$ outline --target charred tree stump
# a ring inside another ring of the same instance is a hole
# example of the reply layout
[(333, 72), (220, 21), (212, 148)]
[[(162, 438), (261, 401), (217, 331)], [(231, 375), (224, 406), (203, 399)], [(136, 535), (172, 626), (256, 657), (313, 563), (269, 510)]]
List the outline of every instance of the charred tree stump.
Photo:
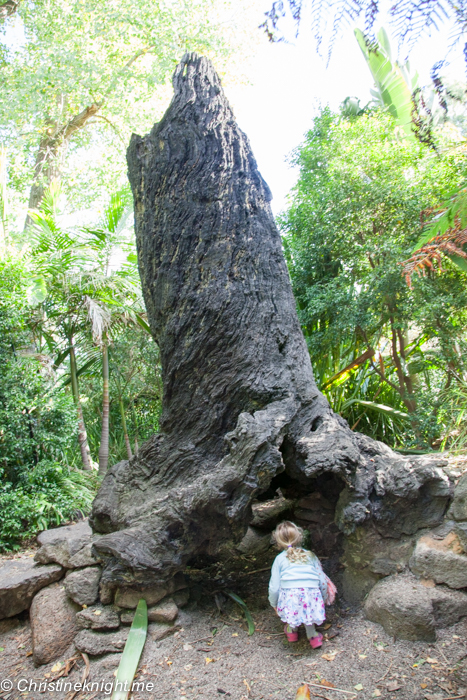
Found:
[(306, 344), (300, 328), (280, 237), (270, 209), (271, 194), (258, 169), (247, 138), (238, 127), (211, 62), (205, 58), (188, 53), (174, 72), (174, 98), (161, 122), (144, 138), (133, 135), (128, 152), (129, 177), (133, 191), (140, 273), (151, 330), (160, 348), (164, 395), (160, 432), (148, 441), (131, 460), (121, 462), (108, 471), (94, 503), (91, 520), (94, 530), (103, 534), (94, 546), (106, 563), (104, 579), (111, 584), (165, 582), (201, 553), (215, 554), (225, 540), (240, 541), (251, 515), (251, 504), (282, 472), (311, 492), (315, 478), (329, 472), (339, 477), (342, 487), (335, 520), (345, 534), (371, 518), (381, 535), (394, 537), (439, 523), (449, 499), (449, 484), (439, 467), (426, 460), (407, 460), (383, 445), (350, 430), (346, 422), (333, 413), (315, 383)]

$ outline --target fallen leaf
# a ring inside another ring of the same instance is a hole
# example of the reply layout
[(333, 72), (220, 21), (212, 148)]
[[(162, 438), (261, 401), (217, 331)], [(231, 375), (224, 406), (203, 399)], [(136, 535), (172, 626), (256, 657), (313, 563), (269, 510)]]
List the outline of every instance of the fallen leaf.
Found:
[(0, 647), (0, 652), (3, 652), (4, 650), (4, 648), (2, 647)]
[(431, 664), (435, 664), (439, 663), (437, 659), (435, 658), (426, 657), (426, 662)]
[(214, 659), (207, 657), (206, 656), (205, 663), (208, 664), (215, 661)]
[(325, 679), (321, 679), (320, 681), (320, 685), (321, 685), (328, 688), (333, 688), (335, 687), (333, 683)]
[(322, 658), (330, 662), (332, 662), (335, 658), (338, 653), (337, 649), (336, 651), (330, 652), (322, 655)]
[(101, 615), (102, 611), (98, 609), (96, 610), (95, 610), (93, 614), (98, 616)]
[(363, 685), (360, 683), (354, 686), (355, 691), (356, 690), (359, 691), (363, 690)]
[(382, 645), (378, 645), (380, 644), (376, 645), (376, 650), (380, 651), (384, 651), (384, 648), (386, 648)]
[(300, 686), (298, 690), (296, 695), (295, 700), (311, 700), (311, 696), (309, 687), (307, 684), (303, 684), (305, 685)]
[(62, 665), (61, 662), (57, 662), (51, 669), (52, 674), (53, 673), (57, 672), (61, 669)]
[(375, 689), (375, 691), (373, 693), (372, 697), (381, 697), (382, 694), (380, 690), (379, 689)]
[(238, 633), (232, 633), (232, 637), (238, 637)]
[(359, 654), (359, 658), (362, 659), (368, 658), (367, 657), (367, 655), (361, 654)]
[(403, 687), (396, 681), (390, 681), (387, 685), (386, 687), (389, 692), (393, 692), (398, 690)]
[(421, 683), (420, 686), (422, 689), (426, 689), (428, 686), (428, 684), (426, 683)]
[(50, 678), (51, 674), (49, 673), (44, 673), (44, 677), (46, 678)]
[(332, 626), (331, 623), (325, 623), (322, 627), (322, 629), (326, 630), (330, 628)]
[(183, 645), (183, 649), (184, 651), (188, 651), (193, 649), (193, 646), (191, 644), (187, 643)]
[(166, 660), (167, 665), (171, 666), (173, 663), (174, 662), (170, 660)]

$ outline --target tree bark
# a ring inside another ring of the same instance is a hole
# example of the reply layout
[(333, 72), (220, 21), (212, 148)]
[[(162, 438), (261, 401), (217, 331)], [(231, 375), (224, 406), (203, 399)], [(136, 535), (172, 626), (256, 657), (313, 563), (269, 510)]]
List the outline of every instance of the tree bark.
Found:
[(108, 347), (104, 342), (102, 349), (103, 377), (103, 403), (102, 416), (101, 437), (99, 451), (99, 474), (104, 475), (108, 468), (109, 450), (109, 370)]
[(106, 562), (104, 581), (144, 585), (167, 580), (200, 554), (215, 555), (227, 540), (240, 541), (250, 518), (252, 500), (285, 477), (311, 491), (318, 476), (329, 474), (341, 485), (335, 521), (345, 533), (371, 518), (381, 532), (394, 536), (411, 528), (414, 511), (421, 512), (418, 523), (429, 520), (420, 499), (420, 491), (443, 512), (450, 493), (440, 469), (420, 462), (417, 467), (382, 444), (351, 431), (345, 421), (333, 413), (314, 381), (307, 347), (301, 331), (280, 238), (270, 208), (271, 193), (259, 172), (247, 138), (239, 129), (210, 60), (187, 53), (174, 74), (174, 98), (165, 115), (146, 137), (133, 136), (128, 152), (129, 175), (134, 197), (139, 267), (151, 331), (160, 348), (164, 392), (160, 431), (140, 448), (138, 455), (109, 469), (94, 503), (91, 521), (95, 530), (104, 534), (94, 546)]
[[(50, 123), (47, 128), (46, 133), (41, 139), (36, 157), (33, 180), (31, 187), (28, 205), (29, 210), (38, 209), (46, 189), (54, 179), (60, 179), (64, 160), (70, 140), (75, 133), (86, 125), (87, 121), (99, 111), (103, 103), (99, 102), (87, 107), (63, 125)], [(26, 219), (24, 229), (28, 227), (32, 221), (28, 213)]]

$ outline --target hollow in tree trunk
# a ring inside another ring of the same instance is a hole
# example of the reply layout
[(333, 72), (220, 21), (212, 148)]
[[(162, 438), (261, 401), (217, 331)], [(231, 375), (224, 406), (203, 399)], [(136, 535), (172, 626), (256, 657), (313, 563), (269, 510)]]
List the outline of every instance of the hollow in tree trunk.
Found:
[(413, 528), (412, 514), (419, 509), (421, 522), (439, 521), (450, 493), (440, 470), (421, 461), (416, 464), (392, 452), (388, 447), (350, 430), (346, 422), (333, 412), (314, 382), (309, 355), (299, 323), (280, 238), (270, 207), (271, 194), (259, 172), (247, 138), (238, 127), (211, 62), (205, 58), (188, 53), (174, 72), (174, 98), (161, 122), (145, 137), (133, 136), (128, 153), (129, 174), (134, 196), (139, 267), (151, 331), (160, 348), (163, 383), (163, 407), (159, 433), (141, 446), (138, 455), (109, 469), (95, 501), (91, 519), (94, 529), (104, 534), (94, 546), (106, 562), (105, 581), (145, 585), (166, 580), (202, 553), (215, 554), (226, 540), (240, 541), (250, 517), (252, 500), (266, 491), (281, 472), (311, 491), (315, 478), (325, 473), (339, 475), (342, 488), (335, 520), (345, 533), (371, 518), (380, 532), (395, 536)]

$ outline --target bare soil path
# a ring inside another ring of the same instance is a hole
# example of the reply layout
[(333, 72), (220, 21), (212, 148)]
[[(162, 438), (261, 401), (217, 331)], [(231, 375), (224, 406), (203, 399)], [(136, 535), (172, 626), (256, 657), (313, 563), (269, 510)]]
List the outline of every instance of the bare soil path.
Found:
[[(297, 688), (305, 681), (311, 683), (312, 697), (334, 700), (369, 700), (375, 697), (398, 700), (440, 700), (466, 697), (467, 681), (467, 619), (439, 633), (437, 642), (432, 644), (394, 640), (379, 626), (365, 620), (360, 612), (337, 608), (330, 611), (324, 632), (328, 638), (320, 650), (312, 650), (301, 630), (299, 643), (289, 644), (283, 635), (281, 623), (270, 608), (258, 604), (256, 596), (249, 603), (258, 630), (249, 638), (240, 609), (228, 602), (222, 615), (210, 598), (191, 605), (180, 614), (181, 629), (172, 636), (157, 642), (148, 637), (136, 679), (148, 689), (133, 691), (132, 700), (214, 700), (294, 700)], [(98, 700), (109, 697), (109, 687), (120, 659), (119, 653), (90, 661), (86, 690), (75, 692), (72, 685), (79, 683), (86, 668), (83, 658), (72, 649), (57, 663), (35, 668), (31, 656), (30, 625), (25, 618), (0, 622), (0, 679), (13, 682), (13, 690), (0, 691), (1, 700), (39, 700), (45, 698), (73, 700)], [(70, 674), (61, 676), (61, 682), (72, 684), (51, 692), (45, 686), (66, 671), (66, 661), (72, 658)], [(264, 574), (256, 582), (258, 593), (264, 591)]]

